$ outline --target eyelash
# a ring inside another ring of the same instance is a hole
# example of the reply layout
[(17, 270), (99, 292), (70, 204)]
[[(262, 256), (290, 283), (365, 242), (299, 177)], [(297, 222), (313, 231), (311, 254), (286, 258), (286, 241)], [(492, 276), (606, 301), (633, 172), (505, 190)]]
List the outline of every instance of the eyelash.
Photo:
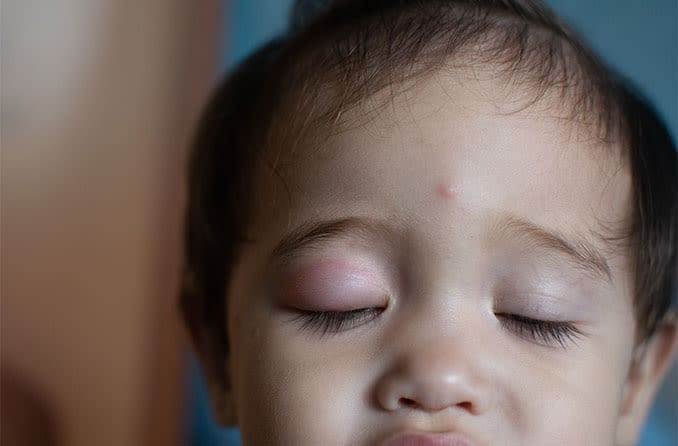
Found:
[(500, 318), (504, 326), (518, 336), (527, 340), (546, 347), (559, 346), (565, 349), (571, 343), (575, 343), (584, 334), (572, 322), (540, 320), (514, 314), (499, 313), (495, 315)]
[[(562, 321), (552, 321), (540, 320), (514, 314), (498, 313), (495, 315), (500, 318), (504, 326), (519, 337), (543, 346), (559, 346), (565, 349), (570, 343), (574, 343), (584, 334), (573, 323)], [(337, 333), (350, 330), (370, 322), (377, 318), (385, 308), (371, 307), (342, 312), (338, 311), (323, 312), (305, 311), (298, 315), (297, 319), (301, 321), (301, 328), (322, 335)]]
[(323, 312), (305, 311), (299, 314), (296, 319), (301, 320), (301, 329), (324, 335), (331, 333), (338, 333), (352, 329), (370, 322), (378, 317), (384, 310), (384, 308), (374, 307), (370, 308), (365, 308), (348, 311), (335, 311)]

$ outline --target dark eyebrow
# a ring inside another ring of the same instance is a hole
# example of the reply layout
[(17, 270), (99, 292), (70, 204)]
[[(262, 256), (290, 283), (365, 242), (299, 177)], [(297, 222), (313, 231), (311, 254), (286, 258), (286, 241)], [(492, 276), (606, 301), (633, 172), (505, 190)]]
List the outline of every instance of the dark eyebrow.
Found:
[(573, 237), (569, 240), (563, 235), (556, 231), (550, 230), (529, 221), (513, 216), (508, 215), (500, 218), (498, 225), (499, 232), (506, 237), (513, 237), (530, 241), (545, 249), (556, 251), (566, 256), (580, 268), (596, 276), (608, 281), (612, 280), (611, 270), (607, 261), (595, 245), (583, 237)]
[(282, 238), (272, 252), (272, 257), (283, 259), (302, 249), (310, 246), (318, 242), (332, 240), (349, 235), (353, 235), (360, 239), (370, 240), (387, 237), (394, 232), (388, 224), (378, 220), (356, 217), (338, 219), (306, 222), (293, 230)]
[[(595, 246), (583, 237), (579, 237), (569, 240), (559, 233), (545, 228), (526, 220), (510, 215), (506, 215), (499, 219), (497, 226), (499, 232), (503, 237), (514, 238), (521, 238), (535, 243), (542, 248), (555, 251), (565, 255), (580, 268), (606, 280), (611, 281), (611, 271), (608, 263), (605, 258)], [(284, 259), (305, 248), (322, 241), (333, 240), (344, 236), (351, 235), (368, 240), (378, 238), (385, 238), (392, 235), (394, 228), (384, 222), (372, 219), (355, 217), (306, 222), (294, 229), (282, 238), (271, 253), (274, 258)]]

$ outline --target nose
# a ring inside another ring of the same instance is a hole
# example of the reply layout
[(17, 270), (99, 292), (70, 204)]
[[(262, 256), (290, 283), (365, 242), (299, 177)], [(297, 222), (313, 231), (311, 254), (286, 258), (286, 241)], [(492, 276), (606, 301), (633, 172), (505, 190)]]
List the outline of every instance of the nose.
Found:
[[(424, 346), (414, 346), (408, 351), (403, 353), (394, 361), (393, 366), (379, 378), (376, 388), (376, 397), (380, 406), (385, 410), (392, 411), (407, 409), (434, 412), (450, 409), (474, 415), (479, 415), (486, 411), (490, 404), (491, 392), (480, 362), (469, 350), (465, 352), (458, 346), (447, 346), (432, 343)], [(476, 352), (475, 356), (481, 353)]]

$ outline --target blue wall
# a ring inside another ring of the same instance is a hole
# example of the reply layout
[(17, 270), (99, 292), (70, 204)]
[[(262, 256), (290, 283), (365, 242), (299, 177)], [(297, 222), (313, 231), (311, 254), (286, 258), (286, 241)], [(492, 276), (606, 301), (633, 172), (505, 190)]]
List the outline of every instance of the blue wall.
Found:
[[(655, 104), (669, 126), (675, 140), (678, 135), (678, 0), (547, 0), (548, 4), (587, 38), (591, 44), (610, 64), (635, 81)], [(224, 29), (221, 64), (224, 70), (236, 63), (262, 43), (286, 29), (291, 0), (232, 0), (223, 17)], [(678, 367), (676, 367), (662, 389), (643, 437), (642, 446), (678, 446)], [(237, 431), (219, 429), (214, 426), (209, 415), (204, 388), (195, 364), (191, 363), (189, 378), (192, 400), (189, 416), (189, 445), (237, 445)]]

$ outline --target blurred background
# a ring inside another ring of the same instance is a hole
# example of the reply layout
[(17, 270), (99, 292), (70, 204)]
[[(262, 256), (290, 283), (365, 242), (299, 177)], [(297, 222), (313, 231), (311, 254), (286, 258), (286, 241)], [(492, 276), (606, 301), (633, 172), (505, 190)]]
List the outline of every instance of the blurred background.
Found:
[[(0, 8), (0, 218), (0, 314), (1, 370), (0, 445), (238, 445), (238, 431), (218, 428), (212, 422), (199, 369), (193, 360), (176, 312), (176, 295), (180, 265), (181, 216), (184, 204), (183, 179), (186, 144), (197, 115), (214, 83), (254, 48), (286, 29), (291, 0), (115, 0), (4, 0)], [(636, 81), (655, 103), (676, 138), (678, 134), (678, 2), (674, 0), (546, 0), (558, 12), (571, 22), (612, 65)], [(663, 387), (644, 433), (641, 446), (678, 446), (678, 373), (675, 366)]]

